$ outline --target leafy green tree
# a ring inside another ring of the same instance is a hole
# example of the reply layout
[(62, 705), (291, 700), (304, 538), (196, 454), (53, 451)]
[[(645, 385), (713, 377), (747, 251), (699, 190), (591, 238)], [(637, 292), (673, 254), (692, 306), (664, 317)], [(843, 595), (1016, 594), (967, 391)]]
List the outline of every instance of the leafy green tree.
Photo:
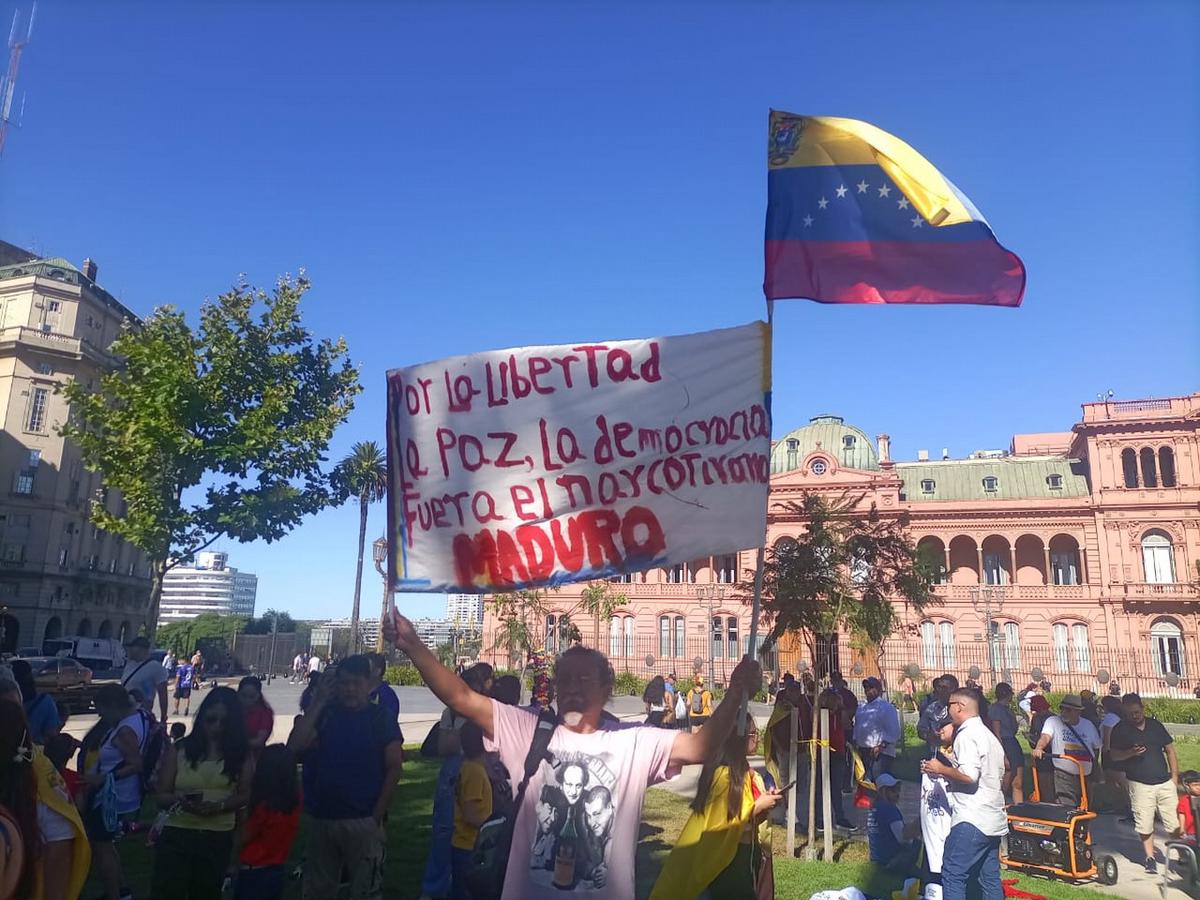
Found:
[(269, 293), (243, 282), (202, 307), (198, 329), (193, 331), (179, 310), (162, 306), (140, 325), (127, 325), (109, 349), (123, 364), (101, 377), (94, 391), (77, 380), (63, 389), (73, 411), (60, 433), (80, 447), (84, 466), (100, 474), (104, 486), (119, 491), (123, 502), (115, 512), (99, 498), (90, 506), (92, 523), (142, 549), (150, 558), (152, 583), (148, 621), (155, 628), (164, 573), (220, 539), (275, 541), (285, 535), (305, 517), (337, 500), (321, 464), (334, 429), (345, 420), (361, 387), (343, 340), (316, 340), (301, 322), (300, 303), (310, 284), (303, 274), (296, 280), (284, 276)]
[(589, 583), (581, 592), (581, 598), (578, 606), (579, 612), (592, 618), (594, 647), (601, 648), (601, 622), (608, 626), (615, 612), (628, 604), (628, 597), (623, 593), (614, 591), (609, 581), (595, 581)]
[[(909, 520), (906, 514), (883, 517), (873, 504), (865, 512), (861, 509), (862, 497), (845, 494), (831, 501), (819, 492), (807, 492), (800, 503), (789, 503), (787, 512), (800, 518), (807, 530), (797, 538), (778, 542), (765, 561), (761, 608), (772, 623), (763, 648), (768, 649), (789, 632), (803, 641), (815, 665), (819, 644), (845, 630), (856, 645), (878, 647), (901, 623), (895, 603), (906, 604), (918, 613), (936, 601), (932, 590), (937, 574), (936, 564), (918, 551), (908, 531)], [(816, 778), (810, 778), (809, 852), (815, 852)], [(817, 744), (810, 743), (810, 771), (816, 772)], [(812, 704), (812, 734), (818, 734), (818, 705)], [(817, 671), (818, 678), (829, 673)]]
[(197, 617), (169, 624), (159, 628), (155, 638), (156, 645), (170, 650), (178, 657), (189, 655), (196, 649), (198, 641), (208, 638), (224, 638), (231, 643), (233, 635), (244, 627), (246, 620), (242, 618), (225, 616), (215, 613), (205, 613)]
[(360, 510), (356, 575), (350, 626), (352, 654), (360, 651), (360, 631), (359, 626), (363, 562), (369, 505), (385, 498), (387, 488), (387, 467), (384, 451), (373, 441), (354, 443), (349, 455), (342, 459), (334, 471), (334, 482), (343, 496), (357, 498)]
[(287, 612), (268, 609), (261, 617), (250, 619), (243, 630), (244, 634), (270, 634), (275, 628), (275, 617), (278, 616), (277, 633), (294, 633), (297, 629), (297, 624)]

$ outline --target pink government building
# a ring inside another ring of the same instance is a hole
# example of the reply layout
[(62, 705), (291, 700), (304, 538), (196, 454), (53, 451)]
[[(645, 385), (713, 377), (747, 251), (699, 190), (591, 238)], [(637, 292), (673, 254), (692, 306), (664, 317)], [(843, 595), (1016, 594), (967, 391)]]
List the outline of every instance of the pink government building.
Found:
[[(922, 616), (906, 613), (906, 628), (866, 656), (842, 634), (824, 637), (813, 661), (799, 641), (784, 642), (767, 666), (782, 671), (842, 669), (847, 675), (878, 671), (895, 688), (903, 668), (916, 664), (923, 678), (944, 671), (1023, 684), (1040, 673), (1057, 688), (1105, 690), (1112, 679), (1124, 690), (1191, 696), (1200, 678), (1200, 392), (1181, 397), (1087, 403), (1070, 431), (1015, 435), (1008, 450), (980, 451), (954, 459), (945, 450), (919, 452), (917, 461), (892, 460), (886, 433), (874, 438), (837, 416), (819, 415), (774, 443), (766, 540), (772, 546), (804, 533), (805, 523), (789, 506), (812, 490), (862, 497), (884, 514), (909, 514), (913, 539), (943, 562), (937, 605)], [(558, 650), (558, 617), (568, 614), (587, 645), (598, 644), (620, 670), (639, 675), (709, 673), (720, 684), (748, 646), (750, 613), (745, 601), (756, 555), (749, 550), (612, 580), (629, 601), (610, 622), (597, 623), (575, 613), (582, 584), (547, 594), (546, 649)], [(486, 603), (483, 658), (508, 666), (507, 652), (494, 647), (496, 622)]]

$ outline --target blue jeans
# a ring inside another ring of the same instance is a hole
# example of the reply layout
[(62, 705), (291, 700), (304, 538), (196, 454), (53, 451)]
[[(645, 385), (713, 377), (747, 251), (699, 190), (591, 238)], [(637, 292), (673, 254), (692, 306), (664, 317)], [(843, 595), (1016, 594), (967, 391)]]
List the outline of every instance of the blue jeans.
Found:
[(968, 823), (962, 822), (953, 826), (945, 843), (941, 877), (943, 900), (966, 900), (968, 883), (977, 882), (983, 900), (1002, 900), (1004, 895), (1000, 877), (999, 850), (1001, 837), (985, 835), (976, 827)]
[(285, 865), (273, 865), (249, 869), (243, 868), (238, 873), (233, 900), (277, 900), (282, 897), (287, 882)]
[(461, 753), (445, 758), (440, 770), (433, 804), (432, 833), (430, 846), (421, 886), (423, 894), (436, 898), (449, 897), (451, 888), (451, 840), (454, 828), (454, 811), (456, 786), (463, 759)]

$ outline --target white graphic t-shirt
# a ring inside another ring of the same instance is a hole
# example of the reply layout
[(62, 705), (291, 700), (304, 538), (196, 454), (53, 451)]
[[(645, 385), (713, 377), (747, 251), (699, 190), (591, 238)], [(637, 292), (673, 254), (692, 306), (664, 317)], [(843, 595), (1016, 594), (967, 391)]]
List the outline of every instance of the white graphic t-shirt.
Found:
[(1094, 725), (1090, 721), (1082, 719), (1073, 726), (1068, 726), (1059, 716), (1051, 716), (1046, 721), (1041, 734), (1052, 736), (1048, 749), (1054, 754), (1053, 764), (1056, 768), (1072, 775), (1081, 770), (1085, 776), (1091, 774), (1093, 764), (1102, 745), (1101, 738)]
[[(561, 726), (555, 730), (549, 748), (554, 763), (544, 762), (530, 781), (517, 816), (502, 900), (559, 900), (566, 891), (587, 895), (592, 900), (633, 900), (635, 893), (634, 867), (643, 798), (646, 788), (677, 773), (668, 769), (672, 744), (679, 732), (652, 727), (628, 726), (579, 735)], [(522, 774), (538, 718), (530, 711), (493, 701), (494, 739), (485, 742), (487, 749), (497, 751), (513, 779), (514, 792)]]

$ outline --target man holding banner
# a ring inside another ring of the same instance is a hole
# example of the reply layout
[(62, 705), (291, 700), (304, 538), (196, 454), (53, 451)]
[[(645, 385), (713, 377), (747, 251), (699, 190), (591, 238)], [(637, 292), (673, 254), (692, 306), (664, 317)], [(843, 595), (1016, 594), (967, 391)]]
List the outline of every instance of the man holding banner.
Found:
[[(614, 673), (606, 657), (596, 650), (574, 645), (558, 658), (555, 679), (560, 723), (549, 742), (549, 755), (529, 784), (517, 814), (502, 900), (552, 900), (568, 889), (601, 900), (634, 900), (636, 845), (646, 787), (674, 776), (683, 765), (703, 763), (716, 752), (734, 727), (741, 694), (757, 692), (761, 685), (761, 666), (746, 656), (730, 676), (729, 702), (718, 705), (710, 721), (694, 734), (645, 726), (606, 728), (600, 719), (613, 688)], [(478, 725), (485, 734), (487, 749), (498, 752), (509, 773), (521, 773), (539, 718), (529, 710), (505, 705), (476, 692), (435, 657), (416, 632), (411, 622), (393, 610), (384, 627), (385, 637), (409, 657), (435, 695), (453, 711)], [(550, 868), (532, 852), (535, 844), (545, 843), (546, 822), (539, 820), (538, 803), (565, 808), (565, 815), (554, 817), (556, 857)], [(608, 837), (603, 843), (585, 839), (588, 833), (602, 830)]]

